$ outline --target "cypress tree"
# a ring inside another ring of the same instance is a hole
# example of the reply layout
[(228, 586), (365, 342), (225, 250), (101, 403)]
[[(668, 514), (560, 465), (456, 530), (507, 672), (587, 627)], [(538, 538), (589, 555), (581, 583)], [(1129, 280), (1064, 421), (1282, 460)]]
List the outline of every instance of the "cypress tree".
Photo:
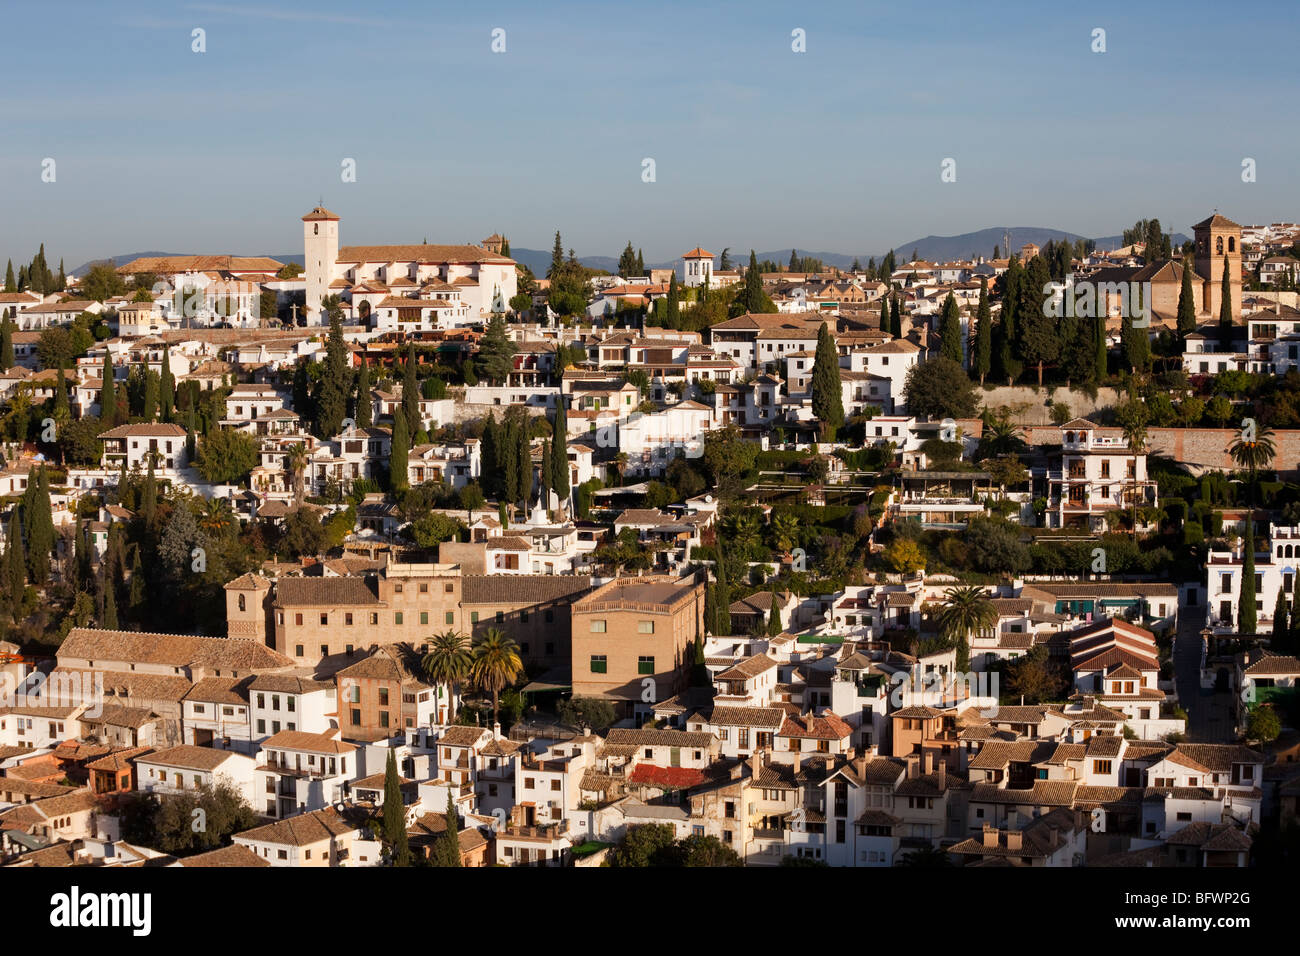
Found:
[(1254, 514), (1252, 508), (1246, 520), (1245, 542), (1243, 549), (1243, 561), (1238, 613), (1238, 633), (1245, 635), (1254, 635), (1257, 629), (1257, 604), (1255, 582)]
[(11, 616), (16, 624), (20, 619), (26, 583), (26, 561), (23, 544), (21, 505), (17, 505), (12, 512), (7, 533), (8, 545), (6, 556), (6, 574)]
[(551, 469), (551, 487), (559, 498), (561, 508), (565, 507), (570, 491), (570, 476), (567, 449), (567, 413), (562, 399), (557, 402), (554, 424), (554, 432), (551, 452), (553, 457)]
[(147, 472), (141, 496), (140, 514), (148, 531), (153, 532), (156, 528), (157, 496), (158, 498), (154, 461), (152, 455), (149, 459)]
[(402, 407), (406, 420), (408, 428), (414, 431), (422, 427), (422, 416), (420, 412), (420, 397), (416, 374), (416, 362), (414, 342), (410, 342), (407, 347), (403, 377), (402, 400)]
[(169, 346), (165, 346), (160, 373), (160, 386), (161, 420), (168, 423), (172, 421), (175, 404), (175, 381), (170, 365), (170, 353)]
[(551, 451), (551, 443), (550, 439), (544, 439), (542, 445), (541, 465), (538, 478), (540, 498), (544, 507), (549, 508), (549, 493), (551, 489), (553, 462)]
[(105, 429), (110, 429), (116, 425), (117, 402), (111, 353), (106, 347), (100, 395), (101, 421)]
[(783, 630), (779, 607), (779, 597), (774, 585), (771, 590), (771, 606), (767, 626), (767, 636), (772, 637), (779, 636)]
[(144, 366), (144, 382), (142, 416), (146, 421), (153, 422), (157, 416), (160, 386), (159, 376)]
[(83, 590), (90, 584), (89, 565), (86, 544), (86, 529), (81, 527), (78, 521), (74, 525), (73, 537), (74, 551), (71, 571), (75, 590)]
[(410, 866), (410, 853), (405, 821), (405, 810), (396, 765), (394, 749), (389, 748), (385, 773), (384, 796), (382, 812), (382, 820), (385, 842), (389, 848), (391, 865), (398, 867)]
[(195, 414), (194, 406), (190, 405), (188, 409), (186, 432), (186, 446), (187, 460), (193, 461), (196, 451)]
[(644, 258), (641, 250), (638, 248), (637, 259), (637, 273), (639, 277), (645, 275), (645, 269)]
[(745, 311), (751, 313), (760, 311), (763, 298), (762, 279), (759, 270), (755, 252), (751, 248), (751, 255), (745, 278), (745, 284), (743, 292)]
[(1225, 351), (1231, 348), (1233, 337), (1233, 323), (1229, 261), (1226, 253), (1224, 259), (1221, 292), (1221, 304), (1219, 320), (1220, 347)]
[(531, 449), (531, 444), (528, 433), (528, 423), (525, 418), (518, 430), (519, 447), (515, 461), (518, 472), (517, 478), (520, 498), (525, 506), (525, 510), (532, 491), (533, 477)]
[(486, 496), (499, 498), (502, 478), (499, 462), (499, 430), (493, 413), (489, 412), (482, 432), (480, 453), (481, 465), (481, 482)]
[(11, 259), (8, 259), (7, 264), (5, 279), (4, 291), (8, 293), (17, 292), (18, 288)]
[(119, 626), (114, 585), (111, 579), (103, 581), (104, 593), (104, 606), (102, 620), (102, 627), (109, 630), (118, 630)]
[(891, 296), (890, 312), (891, 334), (896, 339), (902, 338), (901, 307), (899, 300), (897, 296)]
[(951, 291), (944, 300), (940, 323), (940, 355), (962, 365), (964, 361), (964, 351), (962, 341), (959, 308)]
[(664, 311), (663, 320), (660, 324), (666, 328), (677, 329), (680, 322), (680, 294), (675, 269), (670, 278), (668, 291), (664, 303)]
[(497, 453), (496, 464), (501, 476), (500, 490), (504, 497), (503, 504), (513, 505), (520, 497), (518, 457), (519, 449), (518, 423), (514, 415), (506, 415), (498, 434), (499, 445)]
[(889, 297), (887, 293), (881, 297), (880, 304), (880, 314), (879, 327), (882, 332), (892, 335), (892, 323), (890, 315)]
[(1185, 340), (1188, 335), (1196, 332), (1196, 312), (1191, 281), (1191, 268), (1185, 259), (1183, 262), (1181, 286), (1177, 309), (1177, 330), (1180, 341)]
[(1106, 320), (1103, 315), (1095, 321), (1095, 359), (1094, 382), (1099, 385), (1108, 379), (1108, 345), (1106, 327)]
[(991, 368), (992, 354), (992, 325), (986, 278), (982, 280), (976, 322), (975, 346), (973, 368), (982, 386)]
[(66, 419), (70, 414), (63, 357), (60, 357), (57, 372), (54, 409), (56, 414), (56, 419)]
[(139, 621), (143, 612), (145, 600), (145, 582), (139, 547), (136, 547), (133, 559), (129, 592), (129, 607), (132, 619)]
[(819, 330), (811, 379), (811, 400), (813, 413), (820, 423), (826, 441), (833, 441), (837, 430), (844, 422), (844, 414), (840, 371), (835, 341), (824, 321)]
[(1289, 632), (1288, 613), (1288, 606), (1284, 590), (1279, 588), (1272, 621), (1272, 627), (1273, 645), (1278, 645), (1286, 641)]
[(347, 346), (343, 334), (341, 312), (334, 311), (331, 318), (326, 357), (322, 376), (318, 384), (315, 399), (317, 435), (322, 438), (332, 438), (341, 432), (343, 419), (346, 415), (347, 399), (352, 386)]
[(564, 264), (564, 256), (560, 230), (556, 230), (550, 266), (547, 272), (547, 278), (554, 278), (562, 271)]
[(0, 364), (5, 369), (13, 368), (16, 363), (13, 346), (13, 324), (7, 316), (0, 324)]
[(355, 420), (358, 428), (370, 427), (372, 423), (372, 402), (368, 368), (368, 364), (364, 358), (358, 375)]
[(32, 582), (42, 588), (49, 579), (51, 555), (55, 544), (55, 539), (49, 494), (48, 476), (43, 466), (38, 475), (34, 468), (29, 472), (28, 491), (36, 490), (31, 499), (30, 510), (24, 508), (28, 523), (27, 538), (28, 565)]
[(461, 867), (462, 863), (459, 841), (459, 835), (460, 825), (458, 816), (449, 787), (445, 817), (445, 825), (444, 832), (440, 839), (434, 855), (437, 866), (442, 867)]
[(400, 406), (394, 409), (393, 416), (394, 421), (391, 438), (390, 463), (390, 485), (393, 491), (398, 492), (406, 490), (409, 486), (408, 466), (408, 453), (410, 445), (404, 411)]

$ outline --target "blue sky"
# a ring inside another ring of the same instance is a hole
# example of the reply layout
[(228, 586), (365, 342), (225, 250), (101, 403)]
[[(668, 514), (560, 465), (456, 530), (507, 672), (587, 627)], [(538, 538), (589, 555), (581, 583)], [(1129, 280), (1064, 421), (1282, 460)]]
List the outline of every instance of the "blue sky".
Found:
[[(657, 262), (694, 246), (872, 253), (926, 234), (952, 235), (992, 225), (1036, 225), (1100, 236), (1152, 215), (1182, 231), (1215, 208), (1242, 223), (1296, 218), (1298, 130), (1289, 115), (1297, 91), (1290, 9), (1281, 3), (1253, 3), (1250, 17), (1223, 3), (1098, 3), (1060, 13), (1041, 3), (496, 3), (490, 4), (271, 3), (45, 3), (5, 9), (0, 80), (0, 255), (26, 262), (40, 242), (71, 266), (96, 256), (150, 249), (202, 252), (301, 252), (301, 216), (320, 198), (342, 217), (343, 243), (474, 241), (500, 230), (518, 247), (549, 248), (555, 228), (580, 255), (616, 254), (629, 238)], [(1257, 160), (1257, 182), (1241, 182), (1242, 157)], [(1093, 28), (1105, 28), (1107, 53), (1090, 51)], [(807, 53), (791, 52), (791, 30), (806, 30)], [(955, 158), (957, 182), (940, 182), (940, 163)], [(39, 179), (45, 156), (57, 161), (57, 182)], [(506, 30), (506, 53), (491, 52), (491, 30)], [(207, 53), (190, 51), (194, 28), (206, 30)], [(357, 182), (342, 183), (340, 163), (355, 158)], [(640, 181), (645, 156), (656, 161), (656, 183)]]

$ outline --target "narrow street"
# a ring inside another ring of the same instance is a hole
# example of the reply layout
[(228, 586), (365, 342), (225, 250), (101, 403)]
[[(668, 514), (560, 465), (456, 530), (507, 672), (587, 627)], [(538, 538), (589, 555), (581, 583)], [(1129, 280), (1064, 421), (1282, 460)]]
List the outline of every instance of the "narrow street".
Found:
[(1173, 655), (1176, 688), (1181, 706), (1188, 712), (1187, 739), (1192, 742), (1207, 743), (1228, 743), (1234, 741), (1231, 693), (1200, 688), (1202, 642), (1201, 631), (1205, 625), (1205, 607), (1184, 607), (1180, 611)]

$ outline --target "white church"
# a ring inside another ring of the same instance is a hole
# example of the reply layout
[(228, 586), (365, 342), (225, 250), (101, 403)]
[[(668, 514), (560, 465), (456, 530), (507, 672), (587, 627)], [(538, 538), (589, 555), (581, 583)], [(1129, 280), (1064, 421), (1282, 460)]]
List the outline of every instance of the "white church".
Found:
[(303, 217), (307, 325), (325, 324), (320, 302), (327, 296), (338, 295), (351, 319), (367, 321), (381, 331), (418, 332), (484, 323), (493, 311), (505, 311), (511, 298), (517, 294), (516, 263), (501, 253), (501, 237), (494, 235), (479, 245), (438, 245), (434, 244), (339, 246), (339, 216), (320, 205)]

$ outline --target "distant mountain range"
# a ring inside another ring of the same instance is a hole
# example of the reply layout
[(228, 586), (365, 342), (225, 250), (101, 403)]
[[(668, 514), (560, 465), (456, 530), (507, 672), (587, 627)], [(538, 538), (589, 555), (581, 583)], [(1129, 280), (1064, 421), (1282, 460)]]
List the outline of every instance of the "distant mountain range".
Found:
[[(1042, 246), (1050, 240), (1078, 240), (1086, 237), (1066, 231), (1041, 227), (1008, 227), (998, 226), (954, 236), (928, 236), (897, 244), (892, 248), (899, 264), (910, 260), (914, 251), (919, 259), (942, 262), (977, 256), (992, 257), (995, 245), (1004, 257), (1007, 253), (1005, 236), (1009, 233), (1011, 249), (1019, 250), (1026, 242)], [(872, 257), (879, 263), (887, 251), (852, 254), (795, 248), (796, 255), (819, 259), (827, 265), (847, 270), (856, 258), (864, 267)], [(511, 257), (541, 278), (550, 269), (551, 251), (512, 247)], [(618, 265), (618, 257), (595, 255), (579, 257), (579, 261), (589, 268), (615, 272)], [(188, 253), (148, 251), (112, 256), (115, 267), (139, 257), (183, 255)], [(791, 249), (756, 252), (759, 261), (769, 260), (782, 264), (788, 263)], [(1118, 248), (1122, 243), (1122, 236), (1116, 235), (1094, 239), (1099, 249)], [(748, 249), (735, 246), (728, 251), (733, 263), (742, 265), (748, 262)], [(676, 268), (681, 275), (682, 261), (680, 257), (673, 260), (646, 264), (648, 268)], [(305, 263), (303, 253), (269, 255), (283, 262)], [(83, 276), (93, 262), (87, 262), (72, 271), (72, 275)], [(1174, 233), (1173, 243), (1176, 248), (1190, 238), (1181, 233)], [(723, 249), (712, 250), (718, 256)]]
[[(132, 261), (138, 258), (207, 254), (213, 253), (199, 253), (152, 251), (141, 251), (127, 254), (122, 254), (109, 257), (102, 257), (90, 260), (71, 270), (69, 274), (78, 277), (85, 275), (92, 265), (111, 259), (112, 264), (116, 267)], [(286, 255), (260, 253), (246, 254), (250, 257), (265, 256), (286, 263), (294, 262), (304, 266), (305, 258), (302, 253)], [(246, 255), (241, 253), (230, 253), (230, 255)], [(214, 253), (222, 256), (226, 253)]]

